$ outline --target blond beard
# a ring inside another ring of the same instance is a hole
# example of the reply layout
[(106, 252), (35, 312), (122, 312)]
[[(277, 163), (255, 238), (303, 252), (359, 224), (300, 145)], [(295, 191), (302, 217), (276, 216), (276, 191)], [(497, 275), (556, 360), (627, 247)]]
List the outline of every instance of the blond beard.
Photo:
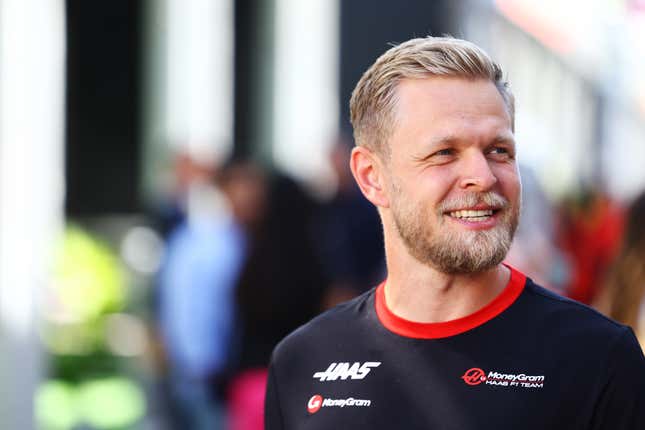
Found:
[[(404, 204), (401, 189), (395, 185), (393, 191), (394, 198), (391, 207), (392, 214), (396, 228), (410, 255), (419, 261), (445, 273), (456, 274), (468, 274), (481, 272), (492, 268), (501, 263), (507, 254), (518, 223), (519, 207), (510, 205), (507, 199), (495, 193), (468, 194), (456, 199), (442, 202), (434, 214), (418, 205), (412, 206)], [(501, 206), (502, 213), (498, 225), (492, 229), (475, 231), (456, 230), (445, 225), (444, 215), (448, 210), (474, 206), (479, 203), (483, 203), (493, 206)], [(430, 223), (424, 221), (429, 216), (436, 216), (438, 220), (437, 228), (433, 230)]]

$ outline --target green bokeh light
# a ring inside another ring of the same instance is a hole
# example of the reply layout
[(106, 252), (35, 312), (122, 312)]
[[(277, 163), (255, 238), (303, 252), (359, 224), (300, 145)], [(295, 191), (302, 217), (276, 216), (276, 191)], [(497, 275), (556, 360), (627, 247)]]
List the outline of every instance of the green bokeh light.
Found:
[(145, 398), (140, 388), (130, 380), (124, 378), (114, 377), (85, 382), (79, 388), (78, 392), (80, 409), (84, 419), (87, 423), (101, 429), (120, 428), (133, 425), (144, 416), (146, 408)]
[(97, 429), (119, 429), (133, 427), (144, 417), (146, 410), (146, 402), (144, 394), (137, 384), (132, 381), (122, 377), (110, 377), (86, 381), (77, 386), (58, 380), (50, 380), (40, 386), (35, 396), (35, 411), (38, 428), (45, 430), (68, 430), (82, 423)]
[(77, 321), (88, 321), (96, 318), (104, 313), (121, 309), (126, 299), (126, 283), (125, 276), (118, 258), (108, 246), (77, 227), (71, 226), (66, 229), (63, 245), (55, 267), (55, 276), (54, 289), (63, 312), (70, 318)]
[(75, 388), (70, 384), (57, 380), (50, 380), (41, 385), (36, 393), (34, 402), (36, 419), (39, 428), (45, 430), (58, 430), (69, 429), (79, 420), (79, 415), (76, 406), (76, 397)]
[(78, 227), (72, 225), (67, 227), (56, 256), (53, 279), (43, 311), (45, 321), (40, 331), (46, 346), (54, 354), (88, 355), (102, 347), (104, 343), (104, 329), (105, 315), (123, 309), (128, 298), (126, 273), (118, 257), (107, 244)]

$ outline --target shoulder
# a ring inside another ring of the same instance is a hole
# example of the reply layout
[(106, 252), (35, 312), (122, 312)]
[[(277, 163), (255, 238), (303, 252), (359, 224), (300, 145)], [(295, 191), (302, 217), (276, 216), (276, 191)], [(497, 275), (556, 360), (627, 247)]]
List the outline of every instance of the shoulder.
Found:
[(628, 327), (609, 318), (589, 306), (561, 296), (536, 284), (528, 278), (524, 290), (518, 301), (519, 310), (527, 315), (532, 321), (534, 325), (539, 327), (547, 333), (564, 340), (570, 340), (587, 341), (593, 344), (603, 343), (606, 345), (626, 335), (630, 331)]
[(288, 335), (275, 347), (272, 357), (272, 362), (281, 361), (289, 357), (307, 356), (313, 352), (326, 349), (329, 343), (346, 340), (356, 336), (360, 336), (360, 332), (365, 328), (365, 323), (373, 312), (373, 302), (374, 288), (347, 302), (338, 305), (324, 312), (298, 328)]
[(580, 410), (581, 416), (585, 407), (592, 408), (590, 428), (632, 429), (645, 427), (645, 395), (645, 359), (631, 328), (612, 320), (588, 306), (553, 293), (527, 280), (518, 308), (519, 313), (525, 314), (526, 325), (530, 327), (529, 339), (541, 350), (546, 352), (551, 364), (554, 384), (565, 382), (573, 386), (584, 387), (584, 393), (589, 402), (584, 402)]
[(557, 316), (561, 314), (565, 317), (570, 317), (581, 318), (580, 322), (589, 324), (609, 327), (609, 329), (618, 329), (625, 326), (613, 320), (587, 305), (562, 296), (535, 283), (528, 277), (525, 288), (525, 293), (533, 302), (533, 304), (539, 306), (540, 310), (547, 313), (550, 316)]

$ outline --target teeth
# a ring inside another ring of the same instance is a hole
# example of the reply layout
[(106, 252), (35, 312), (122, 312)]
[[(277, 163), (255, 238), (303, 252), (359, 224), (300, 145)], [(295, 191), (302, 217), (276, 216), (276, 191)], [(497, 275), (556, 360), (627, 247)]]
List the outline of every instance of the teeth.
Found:
[(450, 217), (461, 218), (482, 218), (492, 216), (493, 212), (492, 210), (460, 210), (458, 211), (454, 211), (449, 213)]

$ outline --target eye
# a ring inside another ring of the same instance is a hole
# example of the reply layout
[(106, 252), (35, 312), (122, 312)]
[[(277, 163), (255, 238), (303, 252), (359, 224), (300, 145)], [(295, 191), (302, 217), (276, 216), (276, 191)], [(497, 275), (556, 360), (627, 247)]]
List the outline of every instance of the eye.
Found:
[(505, 146), (496, 146), (491, 148), (488, 152), (489, 155), (495, 159), (502, 160), (514, 159), (514, 156), (511, 149)]
[(418, 162), (431, 165), (438, 165), (450, 162), (454, 158), (456, 154), (456, 150), (452, 148), (444, 148), (428, 154), (421, 157), (415, 157), (415, 160)]
[(449, 156), (454, 155), (454, 150), (449, 148), (445, 148), (447, 149), (442, 149), (433, 153), (432, 156)]

